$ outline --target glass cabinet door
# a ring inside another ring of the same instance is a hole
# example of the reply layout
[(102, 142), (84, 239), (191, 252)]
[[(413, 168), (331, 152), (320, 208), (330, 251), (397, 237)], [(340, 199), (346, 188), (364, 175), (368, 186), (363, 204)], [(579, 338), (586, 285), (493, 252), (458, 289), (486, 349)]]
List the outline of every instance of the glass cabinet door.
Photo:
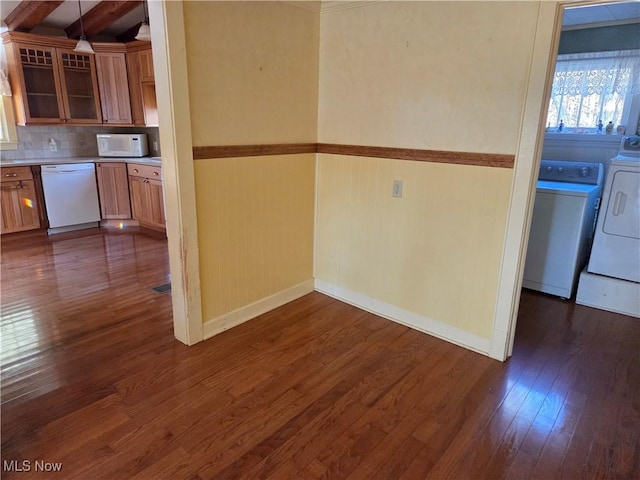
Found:
[(27, 119), (48, 120), (59, 122), (62, 117), (62, 105), (56, 89), (55, 52), (54, 48), (33, 48), (19, 45), (18, 50), (20, 57), (24, 82), (24, 90), (26, 98)]
[(63, 94), (65, 101), (66, 117), (68, 122), (89, 123), (101, 123), (101, 117), (95, 71), (92, 55), (77, 53), (70, 51), (58, 49), (59, 60), (61, 71)]

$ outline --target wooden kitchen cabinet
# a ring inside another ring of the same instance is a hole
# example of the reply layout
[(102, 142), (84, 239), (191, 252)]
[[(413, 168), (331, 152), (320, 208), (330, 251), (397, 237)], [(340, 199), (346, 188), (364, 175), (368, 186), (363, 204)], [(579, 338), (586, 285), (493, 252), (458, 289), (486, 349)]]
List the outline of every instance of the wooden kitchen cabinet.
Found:
[(124, 52), (107, 53), (108, 52), (96, 52), (95, 59), (97, 70), (97, 76), (101, 102), (103, 123), (114, 124), (112, 125), (132, 125), (132, 113), (128, 82), (126, 55)]
[(154, 72), (152, 50), (150, 45), (148, 48), (138, 51), (138, 58), (140, 73), (140, 82), (155, 82)]
[(132, 214), (130, 200), (127, 169), (126, 163), (116, 162), (112, 163), (96, 163), (96, 171), (101, 214), (102, 220), (117, 219), (132, 219)]
[(145, 126), (145, 121), (144, 108), (143, 104), (140, 77), (140, 69), (138, 64), (139, 52), (135, 51), (126, 53), (126, 58), (128, 74), (128, 82), (130, 97), (132, 119), (132, 123), (135, 125)]
[(136, 125), (155, 126), (159, 126), (152, 56), (152, 51), (150, 46), (146, 45), (143, 47), (131, 47), (132, 49), (127, 51), (126, 57), (129, 77), (129, 88), (133, 123)]
[(63, 49), (57, 48), (57, 52), (61, 71), (60, 77), (61, 81), (61, 93), (65, 108), (65, 122), (85, 124), (90, 123), (102, 123), (100, 107), (94, 55), (77, 53), (70, 49)]
[(6, 48), (16, 119), (18, 125), (37, 124), (93, 124), (102, 122), (98, 92), (95, 63), (93, 56), (74, 52), (72, 46), (56, 45), (48, 44), (47, 38), (16, 32), (6, 32), (2, 38)]
[(137, 220), (141, 226), (157, 230), (165, 231), (166, 227), (165, 222), (164, 200), (162, 182), (161, 168), (144, 165), (128, 164), (129, 182), (131, 202), (133, 218)]
[(17, 125), (50, 124), (67, 124), (90, 125), (94, 124), (152, 126), (159, 126), (151, 45), (147, 42), (109, 43), (91, 43), (96, 54), (90, 55), (73, 52), (76, 41), (67, 39), (10, 31), (0, 35), (6, 48)]
[(4, 167), (0, 169), (1, 174), (0, 191), (0, 233), (4, 234), (36, 229), (40, 228), (40, 222), (36, 190), (30, 167)]
[(42, 123), (59, 123), (63, 116), (63, 107), (61, 95), (59, 95), (59, 71), (57, 67), (56, 52), (54, 48), (43, 47), (31, 48), (27, 45), (17, 44), (7, 50), (15, 111), (17, 123), (24, 125), (37, 122)]

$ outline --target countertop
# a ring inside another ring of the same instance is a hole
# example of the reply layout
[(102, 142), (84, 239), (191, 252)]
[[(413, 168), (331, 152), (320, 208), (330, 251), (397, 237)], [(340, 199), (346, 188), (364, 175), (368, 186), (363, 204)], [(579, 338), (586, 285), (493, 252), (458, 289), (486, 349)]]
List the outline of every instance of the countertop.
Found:
[(112, 163), (117, 162), (138, 164), (162, 167), (161, 157), (100, 157), (96, 156), (94, 157), (73, 157), (26, 159), (8, 160), (2, 159), (0, 162), (0, 167), (21, 166), (44, 165), (57, 165), (62, 164), (85, 163), (91, 162), (94, 163)]

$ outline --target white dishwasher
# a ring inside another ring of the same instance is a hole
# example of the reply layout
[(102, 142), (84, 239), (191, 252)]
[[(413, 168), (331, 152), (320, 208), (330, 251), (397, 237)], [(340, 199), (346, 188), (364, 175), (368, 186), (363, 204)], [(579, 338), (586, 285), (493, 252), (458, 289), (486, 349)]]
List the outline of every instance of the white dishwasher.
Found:
[(76, 163), (76, 164), (42, 165), (41, 171), (45, 202), (49, 223), (48, 233), (52, 234), (99, 226), (100, 212), (97, 189), (95, 167), (94, 163)]

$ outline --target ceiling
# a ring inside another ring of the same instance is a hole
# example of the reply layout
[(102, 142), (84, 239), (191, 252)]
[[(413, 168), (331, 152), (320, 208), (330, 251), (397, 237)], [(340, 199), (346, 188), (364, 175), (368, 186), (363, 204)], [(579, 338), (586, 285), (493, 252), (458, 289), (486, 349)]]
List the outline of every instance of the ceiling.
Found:
[(563, 20), (563, 26), (565, 29), (570, 28), (583, 28), (590, 25), (603, 25), (640, 22), (640, 1), (613, 3), (599, 5), (583, 6), (568, 8), (565, 9)]
[[(43, 34), (73, 38), (79, 38), (79, 6), (77, 0), (50, 1), (18, 0), (0, 0), (0, 14), (3, 29), (26, 31)], [(97, 41), (128, 41), (133, 39), (144, 16), (144, 10), (141, 0), (121, 0), (117, 1), (81, 0), (81, 5), (85, 29), (90, 40)], [(13, 20), (12, 14), (16, 17), (24, 19), (18, 27), (7, 20)], [(35, 20), (36, 25), (31, 27)]]
[[(78, 0), (45, 1), (27, 0), (1, 0), (0, 5), (0, 16), (2, 23), (0, 30), (18, 30), (49, 35), (77, 38), (80, 34)], [(80, 0), (87, 37), (94, 41), (128, 41), (133, 39), (144, 16), (143, 6), (141, 0), (118, 0), (114, 1), (96, 0)], [(583, 28), (587, 26), (640, 22), (640, 1), (633, 1), (567, 8), (564, 12), (563, 25), (564, 29)], [(380, 2), (362, 0), (358, 1), (303, 1), (289, 1), (288, 3), (319, 12), (324, 13)]]

